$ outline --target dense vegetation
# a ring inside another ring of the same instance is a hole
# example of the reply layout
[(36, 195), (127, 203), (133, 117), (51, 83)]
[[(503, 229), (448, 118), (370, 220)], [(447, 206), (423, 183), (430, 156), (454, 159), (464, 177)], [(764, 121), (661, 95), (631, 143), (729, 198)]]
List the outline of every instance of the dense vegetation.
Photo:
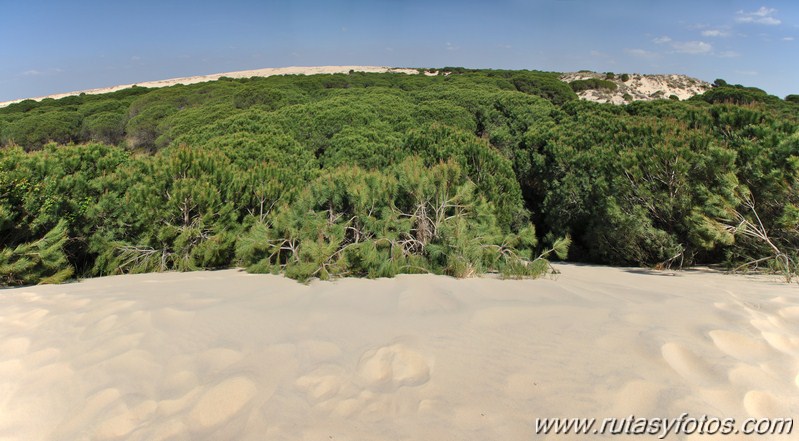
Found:
[(586, 90), (599, 90), (603, 89), (613, 91), (618, 88), (617, 84), (611, 80), (614, 78), (614, 74), (608, 74), (605, 80), (596, 78), (592, 78), (580, 80), (575, 80), (569, 83), (570, 86), (574, 92), (580, 92)]
[(756, 89), (723, 84), (692, 100), (637, 102), (622, 107), (578, 101), (571, 87), (551, 73), (444, 68), (439, 76), (351, 73), (347, 75), (290, 76), (220, 81), (159, 89), (133, 88), (105, 95), (81, 95), (58, 100), (24, 101), (0, 110), (0, 285), (61, 281), (72, 276), (244, 266), (255, 272), (280, 272), (300, 280), (346, 276), (380, 277), (415, 271), (461, 276), (496, 271), (508, 277), (536, 276), (548, 271), (551, 257), (607, 264), (661, 266), (721, 263), (734, 267), (757, 265), (790, 274), (796, 272), (799, 242), (799, 105), (793, 100), (781, 100)]

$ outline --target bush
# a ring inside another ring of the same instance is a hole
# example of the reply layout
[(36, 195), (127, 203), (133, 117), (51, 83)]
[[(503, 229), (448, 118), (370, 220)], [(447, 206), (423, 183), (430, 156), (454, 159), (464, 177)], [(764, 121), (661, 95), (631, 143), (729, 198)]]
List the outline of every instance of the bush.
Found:
[(573, 91), (569, 88), (567, 84), (550, 75), (532, 73), (514, 74), (511, 80), (514, 86), (518, 91), (533, 95), (539, 96), (548, 100), (557, 105), (560, 105), (577, 98)]
[(604, 80), (592, 78), (593, 79), (577, 80), (573, 81), (568, 84), (574, 92), (578, 92), (586, 90), (608, 90), (613, 91), (617, 89), (618, 85), (611, 81)]
[(39, 149), (49, 142), (64, 144), (79, 140), (79, 131), (80, 117), (76, 112), (67, 110), (53, 110), (43, 113), (32, 113), (8, 125), (4, 132), (4, 138), (29, 150), (35, 150)]
[(157, 104), (146, 108), (137, 114), (128, 121), (125, 129), (127, 136), (128, 143), (131, 148), (141, 148), (154, 151), (156, 139), (165, 131), (162, 124), (166, 118), (177, 111), (171, 104)]
[[(366, 171), (358, 167), (339, 167), (326, 173), (303, 190), (295, 204), (282, 206), (274, 217), (271, 228), (256, 223), (244, 237), (237, 248), (237, 256), (250, 270), (258, 272), (283, 272), (288, 276), (302, 281), (317, 277), (324, 280), (339, 276), (388, 277), (403, 273), (429, 272), (464, 277), (493, 270), (509, 277), (536, 277), (550, 269), (545, 255), (535, 256), (533, 252), (537, 242), (531, 225), (515, 233), (511, 232), (495, 217), (493, 205), (480, 196), (475, 186), (455, 163), (440, 163), (427, 168), (421, 159), (411, 157), (383, 172)], [(569, 242), (564, 238), (551, 250), (564, 259)]]
[(110, 112), (97, 113), (85, 118), (83, 121), (81, 132), (81, 138), (85, 140), (93, 140), (112, 145), (118, 144), (123, 138), (125, 125), (125, 115), (120, 113)]
[(70, 277), (73, 273), (73, 269), (69, 264), (63, 249), (68, 238), (66, 232), (66, 222), (62, 221), (41, 238), (32, 242), (21, 244), (13, 248), (6, 248), (0, 249), (0, 286), (10, 286), (32, 284), (48, 284), (61, 283)]
[(697, 100), (702, 100), (713, 104), (718, 103), (742, 105), (746, 105), (758, 102), (773, 102), (778, 100), (778, 98), (770, 96), (760, 89), (754, 88), (748, 88), (731, 86), (719, 86), (691, 98)]

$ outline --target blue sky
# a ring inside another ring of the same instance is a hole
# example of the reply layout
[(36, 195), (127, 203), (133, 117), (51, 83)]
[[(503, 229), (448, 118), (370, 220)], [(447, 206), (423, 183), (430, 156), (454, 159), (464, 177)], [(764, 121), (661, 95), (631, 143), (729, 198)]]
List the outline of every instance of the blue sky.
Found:
[(683, 73), (711, 82), (716, 78), (760, 88), (781, 97), (799, 90), (799, 1), (667, 0), (542, 0), (450, 1), (420, 0), (270, 1), (141, 0), (130, 2), (109, 0), (75, 1), (0, 0), (0, 101), (100, 87), (185, 76), (270, 67), (330, 65), (383, 65), (401, 67), (435, 67), (452, 66), (569, 71), (584, 69), (622, 73)]

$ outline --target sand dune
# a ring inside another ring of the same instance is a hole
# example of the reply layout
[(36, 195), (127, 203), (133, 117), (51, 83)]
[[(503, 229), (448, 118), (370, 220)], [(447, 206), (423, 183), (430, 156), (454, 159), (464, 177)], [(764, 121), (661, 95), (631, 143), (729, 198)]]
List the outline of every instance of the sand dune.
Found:
[[(634, 101), (649, 101), (657, 99), (665, 99), (675, 95), (681, 101), (703, 93), (712, 88), (711, 84), (701, 80), (684, 75), (674, 74), (641, 74), (633, 73), (628, 75), (628, 81), (622, 81), (620, 74), (615, 75), (611, 81), (618, 87), (614, 90), (600, 89), (591, 89), (578, 92), (578, 96), (582, 99), (601, 103), (624, 104)], [(586, 71), (563, 73), (559, 79), (569, 83), (576, 80), (595, 79), (606, 80), (606, 74)]]
[[(152, 274), (99, 278), (68, 285), (7, 289), (0, 296), (0, 440), (485, 440), (576, 439), (580, 437), (533, 434), (536, 417), (676, 417), (685, 412), (722, 417), (793, 417), (799, 412), (799, 288), (767, 278), (731, 276), (701, 271), (651, 274), (641, 270), (562, 265), (558, 280), (508, 281), (489, 279), (461, 280), (425, 275), (376, 280), (344, 280), (303, 285), (281, 277), (252, 275), (236, 271)], [(745, 439), (696, 435), (669, 439)]]

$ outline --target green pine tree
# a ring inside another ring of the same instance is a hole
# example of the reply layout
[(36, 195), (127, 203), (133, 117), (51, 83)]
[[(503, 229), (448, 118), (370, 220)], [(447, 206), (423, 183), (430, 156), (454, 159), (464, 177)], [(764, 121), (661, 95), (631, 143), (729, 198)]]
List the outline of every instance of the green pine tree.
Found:
[(66, 229), (68, 224), (62, 220), (42, 238), (35, 241), (21, 244), (13, 248), (9, 247), (0, 250), (0, 285), (7, 286), (38, 284), (54, 284), (61, 283), (73, 275), (73, 270), (63, 249), (68, 239)]

